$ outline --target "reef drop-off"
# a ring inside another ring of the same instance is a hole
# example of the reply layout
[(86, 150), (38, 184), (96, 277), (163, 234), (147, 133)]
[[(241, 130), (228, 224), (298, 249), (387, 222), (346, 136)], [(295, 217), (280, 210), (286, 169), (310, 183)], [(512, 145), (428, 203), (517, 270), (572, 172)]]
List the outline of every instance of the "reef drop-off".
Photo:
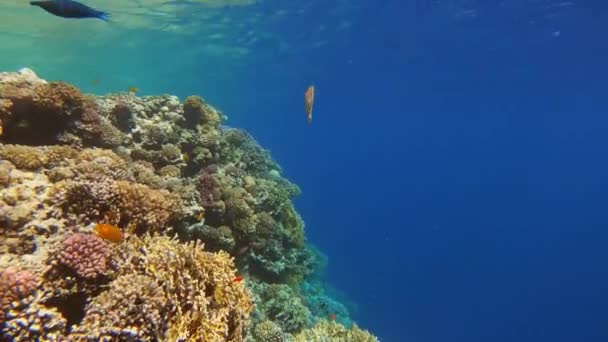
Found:
[[(301, 192), (297, 186), (281, 176), (281, 168), (246, 131), (223, 126), (226, 116), (196, 95), (182, 101), (173, 95), (138, 97), (131, 93), (96, 96), (82, 93), (77, 87), (64, 82), (46, 82), (29, 69), (0, 74), (0, 341), (310, 341), (378, 341), (375, 337), (352, 322), (347, 307), (327, 294), (318, 276), (325, 263), (323, 255), (307, 243), (302, 220), (291, 200)], [(120, 229), (120, 238), (109, 238), (95, 229), (101, 224), (106, 229)]]

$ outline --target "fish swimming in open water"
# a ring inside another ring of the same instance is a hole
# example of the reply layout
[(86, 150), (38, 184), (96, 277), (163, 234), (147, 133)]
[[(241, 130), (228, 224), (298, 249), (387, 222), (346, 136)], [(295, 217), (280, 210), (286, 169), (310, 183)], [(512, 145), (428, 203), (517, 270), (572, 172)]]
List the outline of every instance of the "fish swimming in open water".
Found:
[(312, 114), (314, 103), (315, 88), (311, 84), (307, 89), (304, 95), (305, 101), (305, 107), (307, 114), (307, 120), (310, 125), (312, 121)]
[(109, 14), (95, 9), (78, 2), (71, 0), (46, 0), (44, 1), (30, 1), (30, 5), (39, 7), (50, 13), (60, 17), (69, 18), (75, 18), (79, 19), (86, 18), (97, 18), (105, 21), (109, 21)]

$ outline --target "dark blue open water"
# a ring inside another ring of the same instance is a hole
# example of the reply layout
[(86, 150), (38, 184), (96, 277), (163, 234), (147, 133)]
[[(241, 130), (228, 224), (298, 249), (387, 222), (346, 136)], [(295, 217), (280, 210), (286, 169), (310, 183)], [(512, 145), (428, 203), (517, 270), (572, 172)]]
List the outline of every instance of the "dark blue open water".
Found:
[[(511, 0), (442, 0), (261, 1), (253, 5), (210, 8), (197, 2), (179, 1), (168, 19), (143, 11), (141, 16), (123, 12), (122, 4), (108, 0), (108, 10), (119, 12), (109, 29), (102, 22), (70, 23), (12, 4), (10, 15), (34, 18), (28, 27), (3, 25), (5, 47), (0, 49), (0, 64), (4, 71), (30, 66), (47, 79), (67, 79), (96, 94), (138, 85), (144, 94), (173, 93), (180, 95), (199, 94), (230, 115), (229, 125), (247, 129), (278, 159), (288, 177), (301, 186), (303, 193), (296, 203), (306, 222), (308, 239), (329, 255), (328, 282), (356, 305), (356, 321), (386, 341), (440, 342), (449, 341), (486, 342), (595, 342), (608, 341), (608, 39), (608, 3), (603, 1)], [(313, 124), (307, 127), (302, 96), (309, 83), (318, 88)], [(161, 6), (159, 2), (141, 0), (142, 6)], [(102, 82), (96, 89), (90, 81), (101, 76)], [(37, 25), (58, 30), (37, 32)], [(151, 19), (140, 25), (133, 24), (140, 17)], [(183, 25), (186, 35), (172, 32)]]

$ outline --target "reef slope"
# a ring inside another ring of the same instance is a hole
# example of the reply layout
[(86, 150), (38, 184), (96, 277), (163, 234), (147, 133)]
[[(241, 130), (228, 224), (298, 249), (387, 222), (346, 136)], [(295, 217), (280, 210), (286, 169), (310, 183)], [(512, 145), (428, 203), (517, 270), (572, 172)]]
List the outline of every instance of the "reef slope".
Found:
[(372, 335), (353, 324), (346, 306), (328, 295), (318, 276), (325, 263), (323, 255), (306, 243), (303, 220), (293, 206), (292, 200), (301, 190), (282, 176), (280, 168), (246, 131), (222, 126), (227, 117), (196, 95), (182, 101), (171, 95), (139, 98), (132, 93), (97, 96), (80, 93), (80, 89), (63, 82), (47, 82), (27, 68), (13, 73), (0, 73), (0, 339), (8, 341), (101, 341), (378, 341)]

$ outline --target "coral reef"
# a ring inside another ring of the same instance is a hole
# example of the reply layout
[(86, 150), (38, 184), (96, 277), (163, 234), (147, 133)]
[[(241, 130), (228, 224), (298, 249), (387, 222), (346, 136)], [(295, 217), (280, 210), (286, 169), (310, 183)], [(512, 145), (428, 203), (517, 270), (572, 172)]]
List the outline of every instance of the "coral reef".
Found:
[[(281, 168), (246, 131), (223, 126), (226, 116), (196, 95), (182, 101), (173, 95), (138, 97), (131, 93), (96, 96), (82, 94), (78, 88), (63, 82), (48, 82), (38, 78), (32, 70), (24, 69), (16, 73), (0, 73), (0, 296), (1, 340), (140, 341), (307, 341), (375, 341), (354, 325), (345, 306), (324, 292), (322, 282), (310, 280), (324, 267), (325, 259), (306, 241), (305, 226), (292, 201), (301, 190), (281, 175)], [(111, 239), (94, 228), (99, 226), (116, 228), (120, 239)], [(344, 326), (324, 321), (333, 314)]]

